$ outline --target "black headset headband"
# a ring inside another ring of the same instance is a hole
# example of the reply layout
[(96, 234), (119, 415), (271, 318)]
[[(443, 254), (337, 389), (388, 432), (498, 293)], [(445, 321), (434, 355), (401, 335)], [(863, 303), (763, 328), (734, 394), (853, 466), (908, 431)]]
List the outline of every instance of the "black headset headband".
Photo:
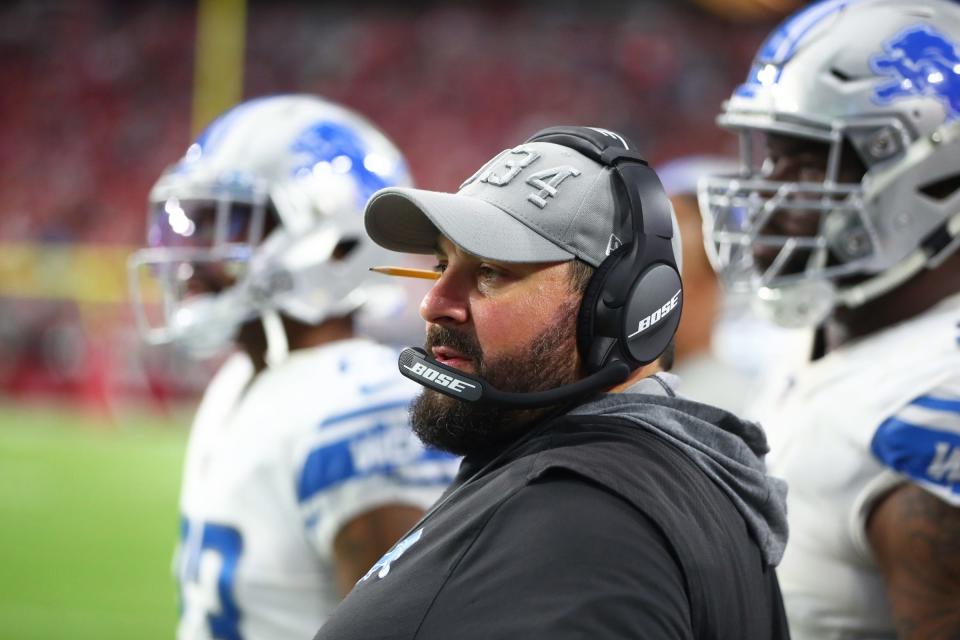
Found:
[[(620, 229), (620, 239), (627, 235), (624, 225), (630, 222), (629, 241), (618, 248), (611, 247), (586, 288), (578, 317), (577, 340), (580, 353), (587, 371), (596, 372), (615, 360), (622, 360), (632, 369), (652, 361), (667, 347), (676, 327), (675, 319), (660, 324), (660, 319), (673, 309), (681, 285), (672, 243), (673, 233), (672, 208), (659, 179), (643, 157), (620, 135), (606, 130), (587, 127), (553, 127), (537, 133), (526, 142), (548, 142), (566, 146), (611, 169), (614, 175), (615, 229)], [(647, 307), (656, 301), (665, 306), (659, 311)]]
[(618, 179), (619, 185), (615, 190), (615, 199), (618, 219), (623, 219), (625, 211), (630, 220), (634, 259), (638, 259), (642, 254), (644, 263), (663, 262), (677, 267), (671, 242), (673, 231), (671, 206), (658, 177), (641, 154), (631, 149), (628, 141), (618, 134), (588, 127), (559, 126), (543, 129), (532, 136), (525, 142), (548, 142), (566, 146), (611, 169)]

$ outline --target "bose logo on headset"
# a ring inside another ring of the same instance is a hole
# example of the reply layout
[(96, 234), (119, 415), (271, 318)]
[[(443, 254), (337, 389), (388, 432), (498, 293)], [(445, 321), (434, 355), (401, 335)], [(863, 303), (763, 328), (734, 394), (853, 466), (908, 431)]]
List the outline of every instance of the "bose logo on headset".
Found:
[(417, 376), (458, 393), (463, 393), (468, 388), (474, 388), (477, 386), (440, 372), (419, 362), (415, 362), (412, 367), (405, 364), (402, 366)]
[(676, 309), (681, 291), (679, 288), (674, 295), (665, 303), (659, 308), (649, 315), (640, 320), (637, 331), (627, 336), (630, 339), (651, 328), (659, 322), (667, 317), (672, 311)]

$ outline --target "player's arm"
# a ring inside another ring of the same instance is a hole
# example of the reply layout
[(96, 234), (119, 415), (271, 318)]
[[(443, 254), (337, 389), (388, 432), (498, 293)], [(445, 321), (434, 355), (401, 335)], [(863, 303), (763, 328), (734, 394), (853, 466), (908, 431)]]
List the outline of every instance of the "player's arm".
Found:
[(425, 508), (432, 504), (452, 480), (458, 465), (458, 458), (425, 448), (408, 426), (408, 400), (402, 398), (395, 401), (379, 403), (327, 417), (319, 429), (311, 430), (294, 448), (295, 490), (308, 541), (324, 564), (332, 568), (337, 588), (341, 595), (348, 593), (356, 583), (421, 517)]
[(871, 511), (865, 527), (867, 538), (884, 579), (899, 637), (903, 640), (943, 640), (960, 638), (960, 378), (941, 384), (914, 399), (883, 422), (874, 435), (871, 447), (876, 459), (910, 481), (880, 497)]
[(960, 507), (953, 506), (917, 485), (907, 484), (896, 488), (874, 508), (867, 524), (867, 535), (884, 578), (899, 637), (903, 640), (946, 640), (960, 638)]
[(345, 596), (357, 582), (393, 545), (399, 539), (413, 527), (423, 514), (423, 510), (414, 506), (398, 504), (382, 506), (358, 515), (346, 523), (335, 535), (333, 545), (333, 556), (338, 590), (341, 597)]

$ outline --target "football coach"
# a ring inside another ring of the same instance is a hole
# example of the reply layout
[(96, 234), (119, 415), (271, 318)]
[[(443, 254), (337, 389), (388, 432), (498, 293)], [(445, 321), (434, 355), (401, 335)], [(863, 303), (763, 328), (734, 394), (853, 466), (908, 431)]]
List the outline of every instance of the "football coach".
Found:
[(390, 187), (373, 195), (365, 211), (366, 229), (374, 241), (391, 250), (436, 256), (435, 282), (420, 304), (427, 330), (425, 349), (406, 348), (398, 361), (401, 372), (426, 387), (411, 408), (414, 429), (425, 444), (464, 456), (456, 481), (421, 521), (358, 582), (315, 638), (319, 640), (662, 639), (707, 638), (725, 640), (787, 638), (786, 624), (774, 569), (786, 545), (785, 484), (765, 474), (766, 439), (759, 427), (724, 411), (677, 396), (677, 378), (667, 372), (683, 300), (677, 225), (661, 184), (633, 144), (615, 132), (589, 127), (552, 127), (491, 159), (454, 194)]

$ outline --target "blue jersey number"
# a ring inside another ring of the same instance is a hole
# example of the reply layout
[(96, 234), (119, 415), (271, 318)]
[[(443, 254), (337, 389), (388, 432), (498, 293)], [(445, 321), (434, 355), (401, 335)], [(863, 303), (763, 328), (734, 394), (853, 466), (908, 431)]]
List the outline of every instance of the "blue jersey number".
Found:
[(220, 570), (216, 580), (216, 597), (220, 606), (206, 616), (212, 638), (226, 640), (242, 640), (239, 630), (240, 613), (234, 597), (234, 583), (237, 566), (243, 546), (241, 532), (230, 526), (188, 520), (184, 518), (181, 523), (181, 548), (180, 575), (181, 603), (185, 605), (183, 591), (187, 589), (204, 589), (206, 585), (201, 584), (201, 558), (208, 553), (216, 553), (220, 559)]

